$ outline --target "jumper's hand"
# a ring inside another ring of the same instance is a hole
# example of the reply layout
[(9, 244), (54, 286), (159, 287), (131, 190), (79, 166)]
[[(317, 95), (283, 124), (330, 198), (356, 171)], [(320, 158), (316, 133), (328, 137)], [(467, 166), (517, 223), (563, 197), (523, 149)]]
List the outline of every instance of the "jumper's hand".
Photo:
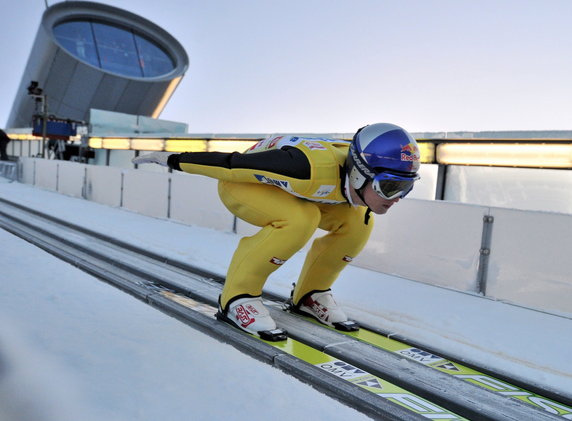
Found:
[(174, 153), (168, 152), (154, 152), (139, 156), (132, 159), (132, 164), (156, 164), (167, 167), (168, 165), (168, 157)]

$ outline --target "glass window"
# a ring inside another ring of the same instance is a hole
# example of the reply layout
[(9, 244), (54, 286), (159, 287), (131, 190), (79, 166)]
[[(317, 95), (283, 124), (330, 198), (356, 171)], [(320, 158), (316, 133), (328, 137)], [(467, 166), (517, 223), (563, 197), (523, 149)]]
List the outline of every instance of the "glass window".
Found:
[(83, 21), (72, 21), (60, 24), (54, 28), (54, 35), (63, 48), (79, 59), (99, 68), (100, 66), (94, 41), (90, 23)]
[(102, 69), (125, 75), (139, 77), (143, 76), (133, 36), (131, 32), (117, 27), (104, 24), (103, 23), (93, 22), (93, 27)]
[(72, 21), (61, 23), (53, 28), (54, 35), (61, 46), (76, 57), (83, 61), (108, 71), (126, 76), (141, 77), (154, 77), (166, 74), (174, 69), (174, 63), (171, 57), (155, 43), (129, 29), (100, 22), (87, 21)]
[(174, 66), (170, 57), (161, 49), (155, 44), (139, 35), (135, 34), (135, 39), (140, 58), (140, 63), (142, 67), (143, 75), (146, 77), (151, 77), (163, 75), (173, 70)]

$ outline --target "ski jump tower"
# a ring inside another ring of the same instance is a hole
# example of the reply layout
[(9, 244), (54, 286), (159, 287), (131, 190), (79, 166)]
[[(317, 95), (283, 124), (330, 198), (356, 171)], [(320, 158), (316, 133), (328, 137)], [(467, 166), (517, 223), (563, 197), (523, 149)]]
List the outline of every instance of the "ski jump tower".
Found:
[(178, 41), (159, 26), (130, 12), (111, 6), (92, 2), (76, 1), (66, 1), (54, 5), (45, 10), (6, 126), (14, 128), (31, 127), (33, 116), (37, 111), (38, 100), (47, 101), (48, 114), (61, 118), (88, 121), (90, 108), (153, 117), (158, 117), (188, 68), (189, 60), (185, 50)]

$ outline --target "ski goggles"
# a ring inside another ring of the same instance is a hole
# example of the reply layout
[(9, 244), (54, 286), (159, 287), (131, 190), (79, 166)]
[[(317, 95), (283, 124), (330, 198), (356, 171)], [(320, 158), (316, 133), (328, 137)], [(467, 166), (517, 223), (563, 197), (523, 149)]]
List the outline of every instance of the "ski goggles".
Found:
[(398, 197), (403, 198), (413, 189), (414, 182), (420, 178), (419, 175), (410, 176), (406, 177), (386, 172), (382, 172), (375, 175), (375, 176), (372, 182), (372, 189), (381, 197), (388, 200), (394, 199)]

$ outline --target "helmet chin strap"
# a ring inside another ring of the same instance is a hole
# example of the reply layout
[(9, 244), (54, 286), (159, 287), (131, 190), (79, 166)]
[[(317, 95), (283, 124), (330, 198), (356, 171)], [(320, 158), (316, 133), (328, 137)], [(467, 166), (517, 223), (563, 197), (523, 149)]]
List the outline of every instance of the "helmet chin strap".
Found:
[(359, 189), (354, 189), (356, 193), (361, 200), (366, 206), (367, 210), (364, 216), (364, 224), (367, 226), (370, 218), (370, 215), (372, 211), (368, 204), (367, 204), (364, 196), (363, 191), (367, 183), (364, 186)]
[(370, 218), (370, 215), (372, 211), (371, 208), (370, 209), (368, 205), (368, 207), (364, 217), (364, 221), (365, 225), (369, 225), (368, 224)]

